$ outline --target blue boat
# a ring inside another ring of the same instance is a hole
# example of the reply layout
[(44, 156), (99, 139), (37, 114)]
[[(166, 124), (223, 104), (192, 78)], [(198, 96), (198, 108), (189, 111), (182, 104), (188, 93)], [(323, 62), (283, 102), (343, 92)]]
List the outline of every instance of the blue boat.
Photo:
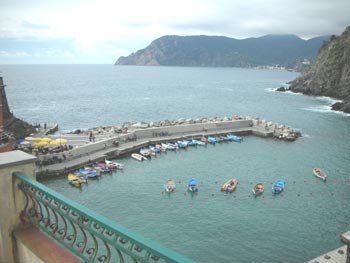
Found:
[(227, 134), (226, 136), (229, 141), (241, 142), (242, 141), (242, 137), (236, 136), (232, 134)]
[(193, 178), (189, 180), (188, 185), (188, 190), (192, 192), (197, 192), (198, 190), (198, 181), (195, 179)]
[(285, 184), (283, 180), (277, 180), (277, 181), (273, 183), (272, 189), (272, 193), (277, 194), (281, 193), (284, 189)]
[(161, 149), (157, 147), (150, 145), (149, 144), (149, 149), (154, 152), (156, 153), (160, 153), (161, 151)]
[(217, 142), (216, 138), (211, 136), (208, 136), (208, 142), (214, 144)]
[(182, 141), (178, 141), (174, 144), (176, 144), (178, 148), (186, 148), (187, 146), (187, 144)]
[(196, 145), (206, 146), (206, 143), (203, 142), (195, 139), (192, 139), (192, 143)]
[(79, 169), (79, 173), (80, 173), (87, 176), (89, 178), (97, 178), (98, 176), (98, 174), (93, 171), (85, 169), (81, 169), (83, 168)]

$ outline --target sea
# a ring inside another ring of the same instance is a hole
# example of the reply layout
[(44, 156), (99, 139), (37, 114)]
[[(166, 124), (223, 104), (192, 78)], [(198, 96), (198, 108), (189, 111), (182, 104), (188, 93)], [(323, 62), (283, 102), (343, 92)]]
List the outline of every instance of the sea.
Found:
[[(175, 152), (163, 153), (149, 161), (139, 162), (127, 156), (117, 160), (125, 165), (125, 169), (90, 182), (79, 189), (69, 186), (66, 178), (56, 178), (42, 183), (62, 194), (143, 236), (199, 262), (305, 262), (342, 245), (339, 235), (350, 229), (350, 116), (343, 113), (331, 111), (329, 106), (335, 101), (330, 98), (300, 95), (289, 92), (275, 92), (276, 88), (283, 86), (297, 77), (299, 73), (280, 70), (264, 70), (233, 68), (159, 67), (99, 65), (0, 65), (0, 71), (6, 85), (7, 98), (11, 109), (16, 116), (30, 123), (59, 123), (60, 132), (103, 126), (109, 126), (126, 122), (148, 122), (206, 117), (252, 116), (297, 129), (303, 134), (294, 142), (245, 135), (241, 143), (225, 143), (203, 147), (193, 147)], [(221, 186), (228, 178), (236, 178), (239, 183), (235, 191), (228, 194), (220, 191)], [(279, 179), (285, 180), (285, 190), (279, 195), (272, 195), (271, 189), (272, 183)], [(199, 191), (195, 194), (188, 193), (186, 189), (187, 180), (195, 177), (199, 182)], [(177, 185), (174, 194), (164, 194), (163, 185), (168, 178), (173, 178)], [(313, 167), (321, 167), (329, 176), (325, 183), (315, 177), (312, 172)], [(251, 189), (258, 182), (265, 183), (265, 191), (261, 196), (253, 197)]]

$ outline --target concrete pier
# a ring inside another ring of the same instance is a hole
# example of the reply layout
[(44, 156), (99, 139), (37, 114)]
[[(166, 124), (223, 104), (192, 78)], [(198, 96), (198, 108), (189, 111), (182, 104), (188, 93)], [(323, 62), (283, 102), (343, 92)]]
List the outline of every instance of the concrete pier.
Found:
[[(248, 117), (244, 118), (224, 118), (220, 119), (216, 118), (211, 120), (201, 121), (189, 121), (165, 122), (161, 125), (157, 124), (142, 123), (130, 124), (126, 127), (121, 127), (125, 133), (116, 133), (110, 130), (102, 129), (104, 136), (96, 132), (98, 129), (88, 131), (94, 132), (98, 138), (95, 142), (89, 142), (86, 135), (82, 137), (87, 141), (76, 146), (71, 150), (63, 152), (38, 156), (38, 163), (44, 164), (53, 159), (60, 161), (51, 165), (39, 165), (37, 175), (38, 179), (62, 175), (79, 168), (86, 164), (90, 164), (100, 160), (116, 158), (122, 155), (137, 151), (143, 146), (165, 142), (173, 141), (185, 138), (199, 138), (203, 135), (205, 136), (212, 135), (216, 136), (222, 134), (233, 133), (237, 135), (247, 135), (252, 134), (257, 136), (272, 137), (288, 140), (289, 136), (294, 139), (298, 138), (293, 129), (283, 126), (255, 118)], [(65, 134), (60, 136), (65, 139)]]

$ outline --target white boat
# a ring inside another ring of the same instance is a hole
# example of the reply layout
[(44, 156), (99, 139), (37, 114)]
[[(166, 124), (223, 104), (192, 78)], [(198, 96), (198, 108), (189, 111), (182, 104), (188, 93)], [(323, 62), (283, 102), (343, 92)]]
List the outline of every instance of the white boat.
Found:
[(192, 142), (196, 144), (196, 145), (205, 146), (206, 144), (207, 143), (194, 139), (192, 139)]
[(113, 166), (112, 165), (119, 169), (123, 169), (124, 167), (124, 165), (123, 164), (112, 161), (105, 159), (105, 163), (109, 166)]
[(314, 168), (313, 171), (314, 175), (319, 178), (323, 180), (324, 181), (326, 181), (327, 177), (327, 175), (324, 171), (319, 168)]
[(163, 147), (168, 150), (176, 150), (177, 148), (178, 147), (170, 143), (162, 143), (162, 147)]
[(176, 145), (169, 143), (162, 143), (162, 145), (161, 143), (162, 147), (166, 148), (168, 150), (176, 150), (178, 147)]
[(168, 179), (164, 185), (164, 187), (165, 191), (169, 193), (174, 191), (176, 187), (175, 182), (173, 179)]
[(131, 153), (131, 157), (135, 159), (140, 161), (144, 160), (148, 160), (148, 158), (144, 156), (142, 156), (142, 155), (137, 153), (133, 153), (132, 155)]

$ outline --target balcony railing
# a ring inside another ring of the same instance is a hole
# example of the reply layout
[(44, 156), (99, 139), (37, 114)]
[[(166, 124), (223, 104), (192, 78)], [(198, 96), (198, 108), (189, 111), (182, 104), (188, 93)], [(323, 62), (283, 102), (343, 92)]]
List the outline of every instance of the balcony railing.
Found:
[(170, 262), (193, 263), (194, 261), (185, 257), (150, 240), (148, 240), (122, 226), (71, 200), (21, 173), (14, 173), (14, 175), (19, 181), (19, 188), (23, 191), (25, 198), (25, 204), (21, 217), (39, 228), (85, 262), (135, 262)]

